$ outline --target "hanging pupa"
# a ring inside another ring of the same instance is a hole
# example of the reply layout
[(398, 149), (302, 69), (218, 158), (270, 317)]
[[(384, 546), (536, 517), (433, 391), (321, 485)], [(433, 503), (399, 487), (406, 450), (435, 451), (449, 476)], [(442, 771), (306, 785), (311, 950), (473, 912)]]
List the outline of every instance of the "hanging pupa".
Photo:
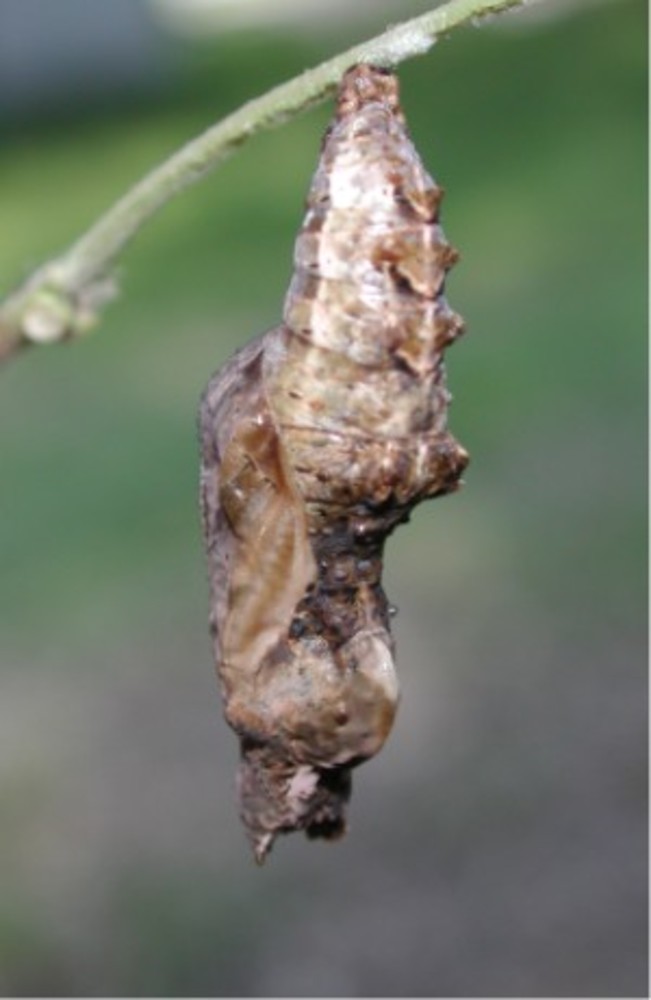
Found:
[(344, 832), (352, 769), (379, 751), (391, 728), (399, 699), (387, 600), (381, 586), (384, 540), (420, 501), (456, 490), (469, 456), (446, 430), (448, 402), (442, 353), (464, 327), (444, 298), (444, 276), (457, 257), (439, 226), (441, 190), (428, 175), (408, 135), (399, 102), (397, 77), (382, 69), (360, 64), (345, 73), (308, 197), (307, 212), (295, 246), (295, 269), (285, 303), (282, 323), (238, 352), (211, 380), (201, 401), (201, 489), (203, 528), (211, 587), (211, 628), (226, 717), (240, 739), (239, 797), (241, 814), (258, 860), (263, 860), (277, 834), (302, 829), (311, 837), (333, 838)]

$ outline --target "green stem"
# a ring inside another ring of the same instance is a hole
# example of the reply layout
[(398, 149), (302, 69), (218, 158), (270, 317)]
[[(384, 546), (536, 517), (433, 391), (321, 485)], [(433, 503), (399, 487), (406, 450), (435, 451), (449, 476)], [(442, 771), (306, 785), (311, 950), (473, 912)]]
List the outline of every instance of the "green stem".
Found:
[(343, 73), (352, 65), (362, 62), (391, 67), (408, 58), (425, 53), (440, 36), (465, 23), (523, 5), (526, 0), (451, 0), (438, 8), (388, 29), (382, 34), (351, 49), (256, 98), (197, 137), (148, 174), (108, 210), (70, 248), (38, 269), (24, 284), (0, 304), (0, 360), (11, 356), (26, 343), (57, 342), (86, 329), (95, 322), (102, 306), (112, 297), (111, 268), (119, 255), (148, 219), (180, 192), (198, 181), (252, 136), (285, 121), (326, 98), (335, 89)]

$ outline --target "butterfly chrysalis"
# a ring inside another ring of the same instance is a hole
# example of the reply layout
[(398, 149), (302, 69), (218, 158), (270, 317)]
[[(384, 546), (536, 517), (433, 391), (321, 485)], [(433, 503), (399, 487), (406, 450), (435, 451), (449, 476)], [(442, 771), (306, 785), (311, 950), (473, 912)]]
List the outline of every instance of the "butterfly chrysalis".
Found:
[(352, 769), (379, 751), (391, 728), (399, 699), (388, 605), (381, 583), (384, 540), (420, 501), (455, 490), (469, 456), (446, 430), (448, 402), (442, 353), (464, 327), (444, 298), (444, 278), (458, 255), (446, 241), (438, 220), (442, 191), (427, 174), (407, 133), (394, 74), (361, 64), (345, 74), (308, 197), (307, 212), (295, 246), (295, 269), (285, 303), (282, 323), (238, 352), (210, 381), (201, 404), (201, 488), (203, 525), (211, 588), (211, 628), (226, 717), (240, 739), (239, 793), (241, 814), (258, 860), (263, 860), (278, 833), (302, 829), (310, 836), (332, 838), (344, 832)]

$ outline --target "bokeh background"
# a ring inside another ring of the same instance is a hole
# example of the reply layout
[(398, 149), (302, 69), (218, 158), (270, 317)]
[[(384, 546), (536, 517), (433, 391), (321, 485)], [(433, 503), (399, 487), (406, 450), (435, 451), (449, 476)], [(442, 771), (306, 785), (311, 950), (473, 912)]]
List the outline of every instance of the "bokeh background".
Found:
[[(235, 811), (236, 742), (222, 720), (206, 625), (208, 596), (198, 522), (196, 409), (206, 379), (238, 345), (278, 321), (303, 201), (330, 109), (324, 106), (247, 145), (218, 172), (171, 204), (144, 231), (120, 263), (122, 294), (93, 335), (68, 346), (28, 351), (0, 374), (0, 993), (68, 995), (646, 996), (646, 5), (642, 0), (533, 6), (529, 14), (458, 32), (400, 70), (406, 115), (424, 160), (445, 188), (444, 229), (463, 257), (448, 281), (449, 301), (467, 319), (468, 333), (449, 353), (451, 428), (473, 455), (462, 493), (421, 507), (388, 544), (386, 585), (394, 604), (403, 700), (391, 741), (356, 777), (349, 836), (335, 846), (283, 838), (264, 869), (254, 867)], [(241, 102), (428, 3), (283, 4), (206, 4), (118, 0), (0, 0), (0, 284), (4, 291), (69, 242), (149, 167)]]

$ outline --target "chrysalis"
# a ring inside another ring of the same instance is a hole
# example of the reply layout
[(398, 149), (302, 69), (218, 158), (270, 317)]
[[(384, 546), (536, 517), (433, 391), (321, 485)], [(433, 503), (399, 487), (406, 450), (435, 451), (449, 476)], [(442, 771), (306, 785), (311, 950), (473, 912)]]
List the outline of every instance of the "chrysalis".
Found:
[(295, 270), (285, 302), (283, 323), (241, 350), (211, 380), (201, 401), (201, 487), (203, 526), (211, 586), (211, 627), (226, 716), (241, 741), (239, 792), (241, 815), (259, 862), (264, 859), (277, 834), (302, 829), (311, 837), (335, 838), (344, 832), (352, 769), (379, 751), (392, 727), (398, 700), (388, 605), (381, 583), (384, 540), (419, 501), (455, 490), (469, 456), (445, 429), (448, 402), (442, 352), (462, 332), (462, 322), (443, 298), (445, 273), (457, 258), (437, 222), (442, 191), (427, 174), (409, 138), (399, 104), (397, 78), (381, 69), (361, 64), (347, 72), (341, 84), (335, 118), (327, 131), (295, 249)]

